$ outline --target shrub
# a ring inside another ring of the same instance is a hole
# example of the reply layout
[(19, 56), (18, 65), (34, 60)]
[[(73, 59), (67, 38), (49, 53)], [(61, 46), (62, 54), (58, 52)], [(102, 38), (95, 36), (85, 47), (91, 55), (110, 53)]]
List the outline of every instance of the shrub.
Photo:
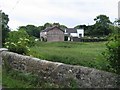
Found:
[(114, 72), (120, 74), (120, 42), (119, 44), (120, 40), (120, 33), (118, 32), (119, 33), (112, 34), (109, 39), (108, 43), (106, 44), (107, 48), (107, 53), (106, 56), (107, 54), (107, 59), (110, 63), (110, 69)]
[(31, 42), (34, 43), (31, 41), (29, 35), (25, 32), (27, 31), (12, 31), (14, 32), (10, 32), (8, 37), (6, 41), (8, 42), (5, 43), (5, 47), (9, 49), (10, 51), (15, 52), (21, 54), (26, 54), (30, 51), (29, 47), (31, 43)]
[(86, 36), (81, 38), (81, 42), (98, 42), (103, 41), (107, 41), (107, 36), (105, 37), (106, 36), (102, 37), (88, 37)]
[(15, 52), (21, 54), (26, 54), (29, 50), (30, 52), (30, 50), (27, 44), (28, 44), (29, 40), (30, 39), (23, 38), (21, 38), (17, 41), (19, 42), (7, 42), (5, 43), (6, 49), (7, 47), (10, 51)]

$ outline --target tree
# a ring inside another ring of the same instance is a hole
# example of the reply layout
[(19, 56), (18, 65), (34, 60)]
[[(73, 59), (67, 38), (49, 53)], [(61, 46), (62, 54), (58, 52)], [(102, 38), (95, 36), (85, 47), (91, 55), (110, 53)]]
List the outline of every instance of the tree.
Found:
[(25, 30), (21, 30), (17, 31), (12, 31), (8, 33), (8, 38), (5, 40), (8, 42), (16, 42), (14, 43), (18, 42), (19, 37), (20, 38), (29, 38), (29, 36)]
[(44, 26), (38, 26), (37, 30), (38, 29), (41, 33), (42, 30), (44, 30)]
[(65, 30), (67, 27), (65, 25), (61, 25), (58, 23), (53, 23), (52, 26), (56, 26), (63, 30)]
[(7, 37), (9, 31), (10, 33), (10, 30), (8, 24), (9, 20), (8, 15), (3, 12), (1, 12), (2, 14), (2, 42), (4, 46), (5, 40)]
[(39, 38), (40, 36), (39, 37), (40, 30), (38, 29), (39, 28), (33, 25), (28, 25), (26, 26), (20, 26), (18, 30), (25, 30), (28, 34), (29, 36), (33, 36)]
[(111, 34), (111, 30), (109, 28), (110, 23), (111, 25), (111, 21), (108, 19), (110, 18), (105, 15), (100, 15), (98, 16), (93, 20), (97, 22), (94, 24), (94, 31), (93, 29), (94, 34), (102, 36), (109, 35), (110, 32)]
[(73, 28), (78, 29), (84, 29), (85, 33), (84, 31), (85, 35), (90, 35), (89, 31), (91, 31), (89, 27), (91, 26), (82, 25), (78, 25)]
[(52, 24), (47, 22), (47, 24), (46, 22), (43, 26), (43, 30), (47, 28), (48, 27), (52, 27)]
[(64, 25), (60, 25), (60, 27), (63, 31), (64, 30), (68, 27)]
[(80, 29), (86, 29), (86, 25), (78, 25), (73, 28)]
[(120, 25), (120, 19), (116, 19), (114, 22), (114, 24), (116, 24)]
[(52, 26), (56, 26), (60, 27), (60, 24), (58, 23), (53, 23)]
[(42, 26), (38, 26), (38, 27), (33, 25), (21, 26), (20, 26), (18, 30), (25, 30), (31, 38), (31, 35), (33, 37), (40, 38), (40, 31), (44, 30), (49, 27), (51, 27), (55, 25), (57, 25), (63, 30), (68, 27), (64, 26), (66, 25), (61, 25), (58, 23), (52, 23), (54, 24), (48, 23), (46, 23)]
[(120, 25), (120, 19), (116, 22), (118, 22), (118, 25)]

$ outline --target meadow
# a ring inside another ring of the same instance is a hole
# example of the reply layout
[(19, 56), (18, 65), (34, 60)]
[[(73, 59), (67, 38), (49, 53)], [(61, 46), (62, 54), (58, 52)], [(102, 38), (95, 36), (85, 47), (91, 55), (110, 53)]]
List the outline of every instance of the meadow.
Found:
[(26, 88), (56, 88), (60, 87), (56, 84), (48, 82), (45, 82), (37, 77), (37, 76), (27, 73), (19, 72), (20, 71), (10, 70), (8, 71), (4, 68), (3, 67), (2, 74), (2, 84), (1, 84), (3, 89), (4, 87), (5, 89), (6, 90), (7, 87), (8, 89), (11, 88), (15, 88), (15, 89), (19, 88), (20, 90), (23, 89), (24, 90)]
[(45, 59), (50, 61), (59, 62), (66, 63), (64, 64), (78, 65), (94, 68), (102, 70), (107, 70), (108, 63), (102, 53), (104, 53), (106, 50), (106, 42), (38, 42), (34, 45), (36, 46), (31, 47), (30, 50), (29, 55), (42, 59)]
[[(50, 61), (59, 62), (66, 63), (64, 64), (79, 65), (94, 68), (102, 70), (109, 71), (108, 66), (109, 63), (106, 60), (102, 53), (104, 53), (106, 50), (106, 42), (38, 42), (40, 41), (36, 42), (35, 46), (34, 46), (30, 48), (30, 52), (27, 54), (41, 59), (45, 59)], [(15, 71), (6, 71), (6, 70), (3, 66), (2, 81), (2, 85), (3, 87), (12, 88), (37, 88), (35, 87), (42, 88), (57, 88), (62, 86), (57, 85), (53, 83), (45, 82), (43, 80), (39, 80), (36, 76), (27, 74), (26, 73), (22, 73)], [(70, 88), (76, 87), (75, 85), (71, 85)], [(43, 82), (37, 82), (37, 80), (41, 81)]]

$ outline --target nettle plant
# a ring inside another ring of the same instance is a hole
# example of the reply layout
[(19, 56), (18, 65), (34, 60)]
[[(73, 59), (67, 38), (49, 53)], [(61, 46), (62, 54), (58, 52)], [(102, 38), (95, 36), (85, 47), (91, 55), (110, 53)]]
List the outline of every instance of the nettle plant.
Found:
[(8, 38), (6, 40), (5, 47), (8, 48), (9, 51), (15, 52), (21, 54), (27, 54), (30, 50), (29, 45), (31, 41), (29, 38), (29, 35), (24, 31), (12, 31), (14, 32), (10, 32)]
[(17, 41), (19, 42), (7, 42), (5, 43), (6, 49), (7, 47), (10, 51), (15, 52), (21, 54), (25, 54), (30, 51), (28, 44), (30, 40), (26, 38), (21, 38)]
[(106, 45), (107, 46), (107, 50), (105, 54), (106, 58), (109, 62), (110, 63), (109, 68), (110, 66), (110, 71), (112, 71), (116, 73), (120, 74), (120, 28), (116, 27), (114, 30), (114, 33), (109, 36), (109, 39)]

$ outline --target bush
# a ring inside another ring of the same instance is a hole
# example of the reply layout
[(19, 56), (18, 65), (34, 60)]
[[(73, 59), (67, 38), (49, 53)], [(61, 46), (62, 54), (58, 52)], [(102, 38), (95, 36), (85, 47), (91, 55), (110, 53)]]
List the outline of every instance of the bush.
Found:
[(30, 39), (29, 35), (25, 32), (27, 31), (12, 31), (14, 32), (9, 32), (8, 38), (5, 40), (8, 42), (5, 43), (5, 47), (9, 49), (10, 51), (15, 52), (21, 54), (26, 54), (30, 51), (29, 46), (31, 46), (31, 41), (33, 43)]
[(107, 54), (107, 59), (110, 63), (110, 70), (116, 73), (120, 74), (120, 42), (119, 44), (120, 40), (120, 33), (115, 33), (117, 34), (112, 34), (109, 39), (108, 43), (106, 44), (107, 48), (107, 53), (106, 56)]
[(81, 42), (98, 42), (103, 41), (107, 41), (107, 37), (88, 37), (86, 36), (81, 38)]
[(7, 47), (10, 51), (15, 52), (21, 54), (26, 54), (29, 50), (30, 52), (30, 50), (27, 44), (28, 44), (29, 40), (30, 39), (23, 38), (21, 38), (17, 41), (19, 42), (7, 42), (5, 43), (6, 49)]

